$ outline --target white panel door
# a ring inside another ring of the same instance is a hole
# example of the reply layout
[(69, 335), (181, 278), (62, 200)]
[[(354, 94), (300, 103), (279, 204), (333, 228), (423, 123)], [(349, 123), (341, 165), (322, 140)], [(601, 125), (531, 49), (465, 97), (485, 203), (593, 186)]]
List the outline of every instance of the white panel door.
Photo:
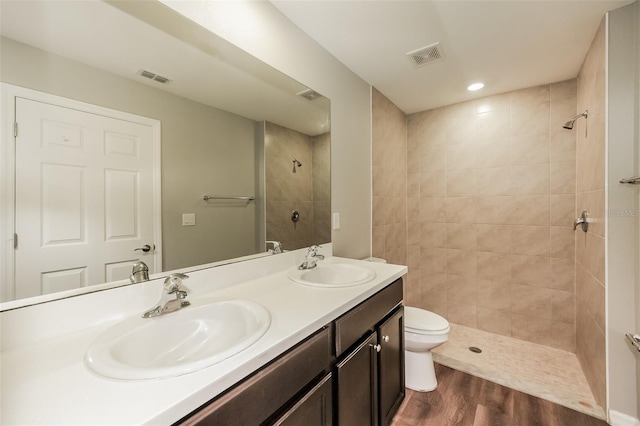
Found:
[(161, 226), (154, 221), (153, 201), (153, 130), (150, 126), (23, 98), (16, 97), (16, 121), (19, 127), (16, 142), (16, 182), (15, 227), (18, 238), (18, 246), (15, 252), (15, 298), (23, 298), (127, 278), (135, 261), (141, 259), (154, 271), (156, 251), (133, 251), (145, 245), (154, 246), (154, 226)]

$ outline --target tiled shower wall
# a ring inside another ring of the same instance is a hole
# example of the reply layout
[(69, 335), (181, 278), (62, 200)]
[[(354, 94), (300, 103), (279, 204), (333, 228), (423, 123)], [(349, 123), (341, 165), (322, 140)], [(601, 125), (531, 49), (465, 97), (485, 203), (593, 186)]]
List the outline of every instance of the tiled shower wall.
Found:
[[(576, 80), (571, 80), (458, 104), (407, 116), (406, 204), (407, 208), (407, 303), (439, 313), (455, 323), (571, 351), (575, 351), (575, 250), (572, 226), (575, 212), (575, 131), (562, 130), (562, 124), (576, 114)], [(390, 135), (393, 126), (400, 135), (402, 131), (400, 112), (378, 93), (373, 99), (374, 131), (374, 254), (399, 252), (403, 235), (397, 210), (402, 204), (402, 178), (393, 159), (402, 157), (402, 141)], [(399, 232), (394, 239), (392, 228)]]
[(577, 194), (576, 215), (580, 215), (583, 210), (588, 210), (590, 221), (588, 233), (576, 232), (576, 352), (597, 402), (604, 407), (606, 402), (605, 289), (605, 158), (605, 26), (604, 19), (597, 32), (578, 77), (578, 88), (577, 111), (581, 114), (585, 109), (589, 111), (588, 120), (581, 119), (576, 122), (577, 150)]
[(406, 225), (407, 179), (406, 117), (404, 113), (373, 87), (372, 92), (372, 150), (373, 154), (372, 163), (372, 187), (373, 199), (372, 226), (373, 242), (372, 252), (373, 256), (385, 259), (390, 263), (407, 264), (407, 229)]
[[(265, 126), (265, 159), (266, 179), (265, 183), (266, 199), (266, 240), (279, 240), (287, 251), (330, 241), (330, 203), (329, 156), (330, 140), (328, 136), (320, 136), (312, 137), (266, 121)], [(299, 221), (295, 224), (291, 219), (291, 213), (295, 210), (300, 214)], [(293, 172), (293, 158), (299, 161), (303, 164)]]
[(411, 296), (409, 302), (444, 315), (449, 321), (491, 332), (571, 351), (575, 350), (575, 280), (573, 219), (575, 208), (575, 132), (562, 129), (562, 124), (574, 115), (576, 106), (576, 80), (570, 80), (471, 101), (408, 116), (408, 219), (410, 284)]

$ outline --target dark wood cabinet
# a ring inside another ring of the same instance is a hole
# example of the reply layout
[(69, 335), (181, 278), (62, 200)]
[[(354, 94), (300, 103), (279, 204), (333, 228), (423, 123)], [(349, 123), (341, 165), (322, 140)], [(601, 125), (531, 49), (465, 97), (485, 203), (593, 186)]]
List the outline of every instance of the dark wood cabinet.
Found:
[(288, 410), (273, 423), (277, 426), (329, 426), (333, 424), (333, 396), (332, 389), (333, 387), (332, 374), (328, 374)]
[(181, 425), (255, 425), (318, 426), (389, 425), (404, 397), (404, 318), (402, 304), (402, 280), (398, 279), (282, 355), (177, 423)]
[(380, 424), (385, 425), (391, 424), (393, 418), (404, 398), (405, 394), (404, 349), (404, 312), (403, 308), (398, 308), (384, 323), (380, 325), (377, 331), (377, 335), (380, 346), (380, 351), (378, 354), (378, 379), (379, 401), (379, 414)]
[(337, 426), (366, 425), (389, 425), (405, 396), (404, 377), (404, 311), (402, 305), (402, 281), (398, 280), (336, 320), (336, 351), (338, 358), (335, 370), (338, 381), (336, 389)]
[(361, 425), (376, 424), (376, 419), (378, 415), (376, 393), (372, 391), (377, 388), (377, 351), (377, 337), (376, 333), (370, 333), (369, 337), (337, 364), (335, 369), (337, 380), (337, 425)]

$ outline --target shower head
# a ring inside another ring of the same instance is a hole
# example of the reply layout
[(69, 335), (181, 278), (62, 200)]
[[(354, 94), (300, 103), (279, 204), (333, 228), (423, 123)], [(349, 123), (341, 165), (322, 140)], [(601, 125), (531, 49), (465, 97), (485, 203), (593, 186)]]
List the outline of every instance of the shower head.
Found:
[(577, 115), (569, 121), (566, 122), (563, 126), (564, 129), (572, 130), (574, 126), (575, 121), (581, 117), (589, 118), (588, 117), (588, 110), (586, 110), (582, 113)]
[(293, 159), (293, 173), (296, 173), (296, 166), (299, 167), (303, 166), (302, 165), (302, 163), (296, 159), (294, 157)]

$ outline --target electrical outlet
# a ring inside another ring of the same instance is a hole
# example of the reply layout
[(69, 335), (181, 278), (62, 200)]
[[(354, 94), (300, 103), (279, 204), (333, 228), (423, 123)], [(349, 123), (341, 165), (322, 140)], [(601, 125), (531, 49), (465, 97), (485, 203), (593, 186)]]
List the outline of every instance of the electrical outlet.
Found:
[(335, 230), (339, 230), (340, 228), (340, 214), (338, 213), (332, 213), (332, 229)]
[(182, 214), (182, 226), (195, 226), (196, 222), (195, 221), (195, 214), (193, 213), (186, 213)]

